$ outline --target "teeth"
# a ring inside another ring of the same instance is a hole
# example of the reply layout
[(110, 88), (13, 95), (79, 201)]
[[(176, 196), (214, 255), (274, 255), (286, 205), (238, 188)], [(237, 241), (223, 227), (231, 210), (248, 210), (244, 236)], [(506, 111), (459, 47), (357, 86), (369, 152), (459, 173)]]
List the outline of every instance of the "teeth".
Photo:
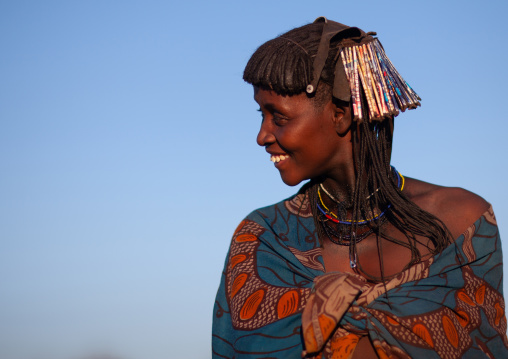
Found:
[(270, 159), (272, 162), (277, 163), (290, 157), (287, 155), (272, 155), (270, 158)]

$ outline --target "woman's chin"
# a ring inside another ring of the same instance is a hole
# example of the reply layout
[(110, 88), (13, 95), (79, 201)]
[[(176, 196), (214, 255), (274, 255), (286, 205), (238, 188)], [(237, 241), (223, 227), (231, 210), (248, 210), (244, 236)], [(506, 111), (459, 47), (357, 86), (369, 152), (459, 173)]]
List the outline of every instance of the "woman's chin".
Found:
[(292, 176), (282, 173), (280, 173), (282, 181), (287, 185), (292, 187), (295, 186), (299, 185), (304, 179), (292, 177)]

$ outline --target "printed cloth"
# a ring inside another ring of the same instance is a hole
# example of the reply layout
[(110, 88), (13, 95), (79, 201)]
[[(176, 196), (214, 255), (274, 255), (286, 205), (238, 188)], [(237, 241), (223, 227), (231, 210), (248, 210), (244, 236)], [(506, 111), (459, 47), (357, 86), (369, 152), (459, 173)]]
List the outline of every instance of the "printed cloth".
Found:
[(303, 193), (277, 204), (252, 212), (238, 227), (233, 236), (215, 303), (212, 342), (213, 358), (302, 358), (302, 353), (308, 358), (351, 358), (356, 344), (362, 336), (368, 336), (380, 358), (508, 358), (507, 326), (502, 284), (502, 256), (500, 239), (493, 210), (489, 209), (443, 252), (406, 270), (384, 284), (372, 284), (359, 275), (337, 272), (325, 273), (313, 218), (307, 198)]

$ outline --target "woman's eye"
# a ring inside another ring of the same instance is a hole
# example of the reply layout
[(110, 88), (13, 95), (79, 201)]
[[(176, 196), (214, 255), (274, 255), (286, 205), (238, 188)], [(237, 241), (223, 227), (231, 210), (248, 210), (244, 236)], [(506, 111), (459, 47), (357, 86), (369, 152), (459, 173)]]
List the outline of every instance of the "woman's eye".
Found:
[(274, 114), (273, 121), (276, 123), (274, 124), (281, 126), (279, 125), (284, 125), (287, 121), (287, 119), (286, 118), (275, 115)]

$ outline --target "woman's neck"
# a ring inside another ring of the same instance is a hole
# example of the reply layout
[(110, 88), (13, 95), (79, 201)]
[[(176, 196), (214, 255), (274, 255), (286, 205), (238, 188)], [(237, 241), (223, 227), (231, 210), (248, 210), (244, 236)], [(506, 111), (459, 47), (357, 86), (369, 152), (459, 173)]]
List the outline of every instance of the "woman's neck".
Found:
[(337, 169), (333, 173), (328, 176), (321, 178), (320, 181), (323, 187), (334, 197), (342, 202), (352, 202), (353, 195), (356, 187), (356, 176), (354, 168), (351, 164), (351, 166), (346, 165), (342, 167)]

